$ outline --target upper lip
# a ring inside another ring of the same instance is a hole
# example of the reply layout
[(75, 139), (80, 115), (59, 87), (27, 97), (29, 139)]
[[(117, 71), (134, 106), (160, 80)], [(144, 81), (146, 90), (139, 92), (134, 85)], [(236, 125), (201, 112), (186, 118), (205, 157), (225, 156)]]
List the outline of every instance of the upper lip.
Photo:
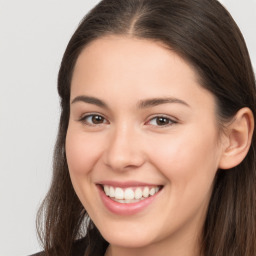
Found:
[(137, 181), (111, 181), (105, 180), (107, 181), (101, 181), (96, 184), (102, 185), (106, 185), (110, 186), (123, 188), (130, 187), (136, 187), (151, 186), (149, 187), (156, 186), (163, 186), (159, 184), (148, 183)]

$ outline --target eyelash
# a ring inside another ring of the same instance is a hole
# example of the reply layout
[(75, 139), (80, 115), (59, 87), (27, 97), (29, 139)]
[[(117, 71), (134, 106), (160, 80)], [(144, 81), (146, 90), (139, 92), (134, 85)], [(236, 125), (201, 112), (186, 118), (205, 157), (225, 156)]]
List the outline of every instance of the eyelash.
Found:
[[(162, 127), (162, 128), (166, 127), (171, 126), (177, 123), (177, 121), (172, 119), (173, 118), (168, 117), (164, 115), (159, 115), (155, 116), (151, 118), (150, 119), (150, 120), (145, 123), (148, 124), (152, 126)], [(157, 118), (159, 122), (162, 118), (162, 122), (164, 120), (168, 122), (167, 124), (161, 125), (157, 124), (157, 120)], [(149, 124), (152, 120), (156, 120), (155, 122), (156, 124)]]
[[(104, 124), (104, 121), (106, 121), (106, 118), (103, 116), (99, 114), (89, 114), (84, 116), (79, 120), (79, 121), (85, 124), (85, 125), (92, 126), (96, 126)], [(92, 119), (93, 117), (97, 117), (102, 119), (103, 121), (103, 123), (96, 124), (91, 122), (88, 122), (87, 119), (90, 118)]]
[[(164, 115), (158, 115), (149, 119), (145, 124), (153, 126), (162, 127), (167, 127), (175, 124), (178, 123), (176, 120), (171, 119), (171, 118)], [(85, 125), (92, 126), (96, 126), (108, 123), (105, 117), (99, 114), (90, 114), (83, 116), (79, 121), (85, 124)], [(92, 118), (95, 118), (93, 117), (99, 118), (104, 121), (101, 123), (93, 123)], [(163, 120), (169, 122), (166, 124), (162, 125), (158, 125), (157, 122), (157, 118), (158, 120), (158, 121), (162, 119), (163, 122)], [(155, 124), (151, 124), (149, 123), (153, 120), (156, 120)], [(90, 118), (91, 120), (89, 123), (88, 120), (86, 120)]]

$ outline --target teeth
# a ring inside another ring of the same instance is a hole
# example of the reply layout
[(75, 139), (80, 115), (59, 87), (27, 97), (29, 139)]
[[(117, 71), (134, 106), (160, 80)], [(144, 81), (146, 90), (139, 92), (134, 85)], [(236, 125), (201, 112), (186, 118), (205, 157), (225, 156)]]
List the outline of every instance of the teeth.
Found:
[(142, 190), (140, 188), (136, 188), (135, 193), (135, 199), (141, 199), (142, 197)]
[(122, 203), (130, 203), (137, 202), (155, 194), (160, 190), (160, 187), (159, 186), (153, 187), (143, 187), (131, 188), (127, 188), (123, 189), (119, 187), (114, 188), (114, 187), (106, 185), (103, 186), (105, 194), (110, 197), (115, 201)]
[(120, 188), (116, 188), (115, 191), (115, 198), (118, 199), (124, 199), (124, 191)]
[(111, 195), (110, 194), (110, 190), (108, 186), (104, 186), (104, 191), (107, 196)]
[(110, 187), (109, 192), (109, 196), (111, 197), (115, 197), (115, 191), (113, 187)]
[(134, 199), (134, 191), (130, 188), (126, 189), (125, 188), (124, 197), (126, 200), (130, 200)]
[(145, 187), (143, 191), (143, 197), (147, 198), (149, 195), (149, 188), (147, 187)]
[(146, 199), (142, 197), (140, 200), (133, 199), (131, 200), (125, 200), (127, 199), (120, 200), (113, 198), (112, 199), (117, 202), (122, 203), (133, 203), (137, 202), (141, 200), (142, 200)]
[(149, 193), (152, 197), (156, 192), (156, 189), (155, 188), (151, 188), (149, 192)]

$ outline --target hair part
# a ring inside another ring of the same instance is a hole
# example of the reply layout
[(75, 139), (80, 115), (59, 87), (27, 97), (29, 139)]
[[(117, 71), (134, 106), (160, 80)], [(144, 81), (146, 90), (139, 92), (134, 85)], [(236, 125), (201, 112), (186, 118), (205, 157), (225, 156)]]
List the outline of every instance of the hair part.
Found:
[[(58, 137), (56, 144), (54, 156), (53, 177), (50, 189), (38, 213), (38, 231), (45, 250), (46, 255), (70, 255), (74, 241), (86, 235), (87, 255), (98, 255), (106, 249), (107, 243), (101, 236), (94, 224), (90, 221), (86, 231), (84, 221), (88, 215), (75, 193), (69, 175), (65, 152), (65, 142), (69, 119), (70, 107), (70, 89), (73, 71), (78, 57), (82, 50), (90, 43), (99, 38), (110, 35), (125, 36), (161, 42), (188, 62), (198, 74), (201, 86), (211, 92), (215, 96), (219, 124), (224, 127), (225, 123), (233, 117), (240, 108), (249, 107), (256, 117), (256, 102), (255, 79), (247, 48), (241, 32), (227, 10), (216, 0), (103, 0), (85, 16), (69, 42), (62, 60), (58, 78), (58, 90), (61, 100), (61, 114)], [(239, 165), (229, 170), (218, 170), (216, 176), (202, 236), (202, 246), (201, 251), (203, 256), (253, 256), (256, 251), (256, 220), (255, 211), (256, 189), (256, 138), (254, 132), (251, 147), (244, 161)], [(44, 227), (41, 226), (41, 218), (44, 218)]]

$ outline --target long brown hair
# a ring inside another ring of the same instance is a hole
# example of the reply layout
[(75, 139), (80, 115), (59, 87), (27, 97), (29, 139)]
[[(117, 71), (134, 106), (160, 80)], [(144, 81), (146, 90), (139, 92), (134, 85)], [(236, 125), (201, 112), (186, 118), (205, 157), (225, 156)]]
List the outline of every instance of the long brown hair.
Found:
[[(70, 255), (74, 241), (84, 236), (86, 237), (87, 255), (103, 255), (107, 242), (103, 239), (95, 226), (89, 219), (86, 211), (76, 195), (71, 183), (65, 153), (65, 141), (69, 118), (70, 84), (75, 63), (83, 48), (95, 39), (111, 34), (152, 40), (161, 42), (181, 56), (193, 66), (200, 78), (200, 85), (214, 94), (218, 110), (218, 118), (220, 125), (234, 116), (237, 111), (243, 107), (249, 107), (256, 118), (256, 98), (255, 79), (247, 48), (240, 30), (226, 9), (216, 0), (103, 0), (85, 16), (69, 42), (62, 60), (58, 78), (58, 90), (61, 100), (61, 113), (58, 136), (54, 156), (53, 177), (50, 189), (38, 212), (38, 233), (44, 247), (46, 255)], [(250, 149), (247, 155), (241, 164), (230, 170), (218, 170), (215, 179), (215, 183), (206, 218), (202, 238), (202, 246), (201, 250), (203, 256), (254, 256), (256, 252), (256, 211), (255, 207), (256, 193), (256, 138), (254, 132)]]

